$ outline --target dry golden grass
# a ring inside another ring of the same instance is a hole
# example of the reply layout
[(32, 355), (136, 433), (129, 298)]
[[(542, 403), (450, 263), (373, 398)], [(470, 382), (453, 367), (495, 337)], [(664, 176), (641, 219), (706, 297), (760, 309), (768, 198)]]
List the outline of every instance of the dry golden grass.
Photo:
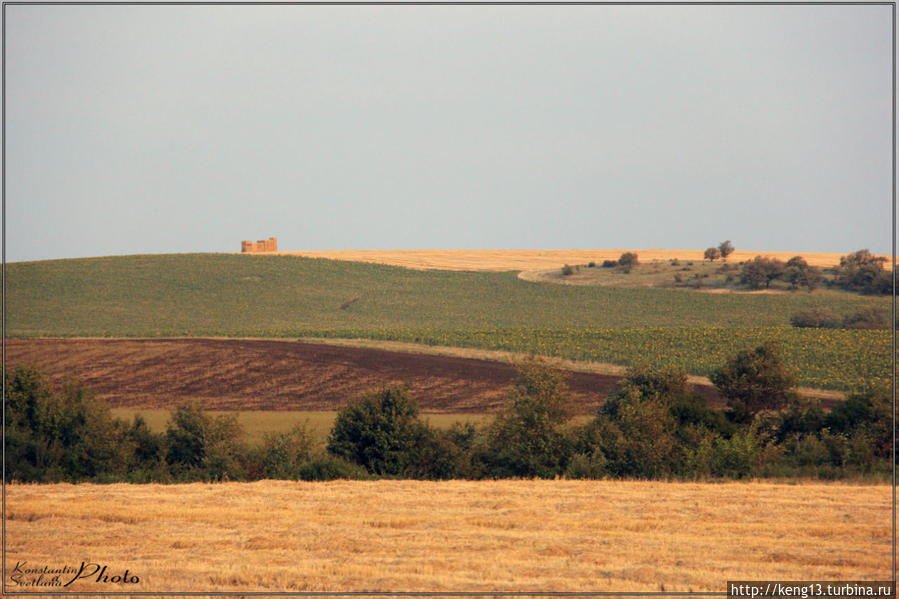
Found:
[(307, 483), (265, 481), (257, 483), (162, 485), (7, 485), (7, 565), (26, 560), (31, 566), (76, 566), (85, 560), (108, 565), (109, 572), (131, 571), (141, 582), (129, 589), (80, 580), (66, 590), (71, 592), (294, 591), (422, 592), (485, 591), (724, 591), (726, 580), (888, 580), (891, 573), (891, 489), (888, 485), (735, 483), (720, 484), (600, 481), (412, 482), (398, 481)]
[[(616, 260), (625, 252), (630, 251), (637, 253), (641, 261), (664, 260), (676, 259), (702, 261), (704, 250), (639, 249), (635, 250), (609, 249), (589, 250), (339, 250), (278, 252), (282, 254), (384, 264), (420, 269), (500, 271), (528, 271), (558, 268), (565, 264), (586, 264), (591, 261)], [(799, 252), (764, 252), (737, 250), (727, 259), (731, 262), (750, 260), (759, 255), (777, 258), (786, 261), (798, 254), (803, 256), (810, 265), (827, 267), (837, 265), (844, 254)]]

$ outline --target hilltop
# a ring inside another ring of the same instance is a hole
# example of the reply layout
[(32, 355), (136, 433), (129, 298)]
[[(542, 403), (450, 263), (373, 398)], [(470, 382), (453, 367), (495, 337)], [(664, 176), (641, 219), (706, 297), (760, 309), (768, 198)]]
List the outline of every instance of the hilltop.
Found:
[(679, 289), (627, 288), (560, 285), (522, 281), (515, 272), (425, 271), (385, 265), (279, 255), (183, 254), (176, 255), (126, 256), (7, 264), (7, 335), (13, 337), (307, 337), (383, 339), (427, 344), (502, 350), (625, 365), (640, 361), (681, 366), (694, 375), (706, 375), (737, 351), (769, 339), (781, 342), (803, 385), (848, 390), (889, 376), (889, 331), (792, 329), (789, 318), (798, 311), (824, 307), (844, 317), (868, 306), (887, 311), (891, 300), (825, 289), (773, 295), (697, 293)]

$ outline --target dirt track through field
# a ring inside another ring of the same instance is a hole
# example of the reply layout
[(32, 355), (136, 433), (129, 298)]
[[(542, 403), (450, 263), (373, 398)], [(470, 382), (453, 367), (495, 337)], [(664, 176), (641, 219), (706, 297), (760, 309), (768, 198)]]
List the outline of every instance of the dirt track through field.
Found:
[[(205, 409), (234, 410), (334, 410), (365, 393), (387, 385), (408, 383), (422, 410), (435, 413), (475, 413), (495, 411), (503, 402), (507, 388), (515, 382), (515, 367), (503, 362), (291, 341), (210, 339), (11, 339), (7, 341), (7, 366), (25, 362), (39, 367), (57, 383), (76, 377), (112, 407), (169, 408), (186, 401), (198, 401)], [(576, 399), (575, 412), (583, 414), (593, 413), (620, 378), (609, 375), (571, 372), (567, 381)], [(712, 388), (696, 386), (716, 405), (722, 405)]]

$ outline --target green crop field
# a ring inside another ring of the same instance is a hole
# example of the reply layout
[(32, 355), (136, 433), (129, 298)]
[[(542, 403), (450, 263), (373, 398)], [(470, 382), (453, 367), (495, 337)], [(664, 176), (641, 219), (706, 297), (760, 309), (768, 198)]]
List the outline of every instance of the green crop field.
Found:
[(256, 256), (221, 254), (128, 256), (7, 264), (7, 335), (12, 336), (235, 336), (258, 337), (343, 336), (501, 349), (627, 364), (643, 361), (680, 364), (693, 374), (707, 374), (735, 351), (769, 338), (781, 342), (803, 385), (849, 390), (889, 377), (890, 331), (792, 329), (789, 318), (798, 311), (823, 306), (844, 317), (868, 306), (889, 311), (890, 298), (862, 296), (828, 289), (776, 294), (704, 293), (691, 290), (560, 285), (522, 281), (513, 273), (420, 271), (388, 266), (286, 256)]

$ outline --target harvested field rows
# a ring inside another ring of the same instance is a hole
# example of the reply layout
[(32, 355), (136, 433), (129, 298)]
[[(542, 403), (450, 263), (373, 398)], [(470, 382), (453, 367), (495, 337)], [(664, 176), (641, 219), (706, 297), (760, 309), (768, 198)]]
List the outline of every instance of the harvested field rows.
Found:
[[(495, 411), (503, 402), (506, 390), (515, 380), (515, 370), (510, 364), (493, 361), (387, 351), (376, 349), (268, 340), (184, 339), (154, 340), (66, 339), (11, 339), (7, 341), (7, 364), (28, 363), (39, 367), (50, 377), (60, 383), (70, 376), (78, 379), (113, 407), (170, 408), (187, 401), (196, 401), (207, 410), (337, 410), (348, 401), (382, 386), (409, 383), (422, 411), (437, 413), (478, 413)], [(620, 377), (588, 373), (571, 373), (568, 383), (576, 399), (575, 411), (584, 414), (593, 413)], [(713, 388), (697, 387), (713, 401), (718, 401)]]
[(7, 485), (7, 565), (23, 561), (34, 567), (78, 566), (84, 560), (107, 565), (111, 576), (127, 569), (141, 581), (127, 587), (81, 580), (64, 590), (73, 592), (290, 591), (420, 592), (425, 591), (724, 591), (726, 580), (888, 580), (891, 574), (891, 487), (884, 485), (734, 483), (716, 484), (610, 481), (421, 482), (401, 481), (306, 483), (264, 481), (256, 483), (166, 485)]

